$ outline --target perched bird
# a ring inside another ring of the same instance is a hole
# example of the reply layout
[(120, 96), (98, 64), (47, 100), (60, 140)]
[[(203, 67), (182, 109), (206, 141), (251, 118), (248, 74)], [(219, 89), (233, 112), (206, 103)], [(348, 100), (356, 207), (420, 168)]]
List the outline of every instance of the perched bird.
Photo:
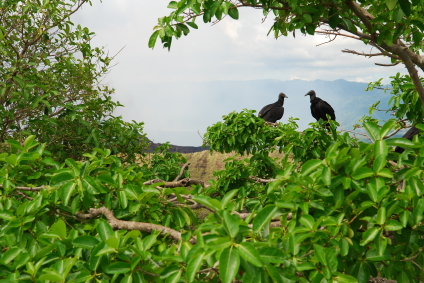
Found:
[[(419, 134), (419, 130), (415, 127), (412, 127), (401, 137), (412, 141), (413, 137), (418, 134)], [(394, 151), (400, 153), (404, 152), (404, 148), (397, 146)]]
[(274, 123), (282, 118), (284, 113), (284, 108), (283, 106), (284, 102), (284, 98), (288, 98), (284, 93), (280, 93), (277, 102), (264, 106), (259, 113), (258, 116), (264, 119), (265, 121)]
[(315, 91), (312, 90), (305, 94), (305, 96), (309, 95), (310, 96), (311, 108), (311, 113), (314, 118), (318, 121), (320, 119), (327, 121), (328, 119), (326, 116), (327, 113), (330, 116), (331, 120), (336, 120), (334, 109), (325, 101), (317, 97)]

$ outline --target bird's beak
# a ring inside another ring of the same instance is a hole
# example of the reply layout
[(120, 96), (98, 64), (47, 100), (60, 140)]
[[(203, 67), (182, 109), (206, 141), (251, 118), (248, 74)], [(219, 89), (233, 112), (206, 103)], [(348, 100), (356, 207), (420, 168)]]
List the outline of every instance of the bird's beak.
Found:
[(309, 94), (308, 93), (303, 96), (308, 96)]

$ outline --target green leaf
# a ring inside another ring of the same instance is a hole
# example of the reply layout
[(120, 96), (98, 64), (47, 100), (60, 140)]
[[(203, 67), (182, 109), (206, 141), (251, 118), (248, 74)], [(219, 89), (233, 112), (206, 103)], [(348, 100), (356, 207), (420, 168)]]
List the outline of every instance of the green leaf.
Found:
[(14, 218), (14, 214), (9, 211), (0, 211), (0, 218), (8, 221), (12, 220)]
[(387, 156), (388, 152), (388, 149), (387, 144), (385, 140), (377, 140), (379, 141), (375, 141), (374, 148), (374, 157), (378, 157), (380, 155)]
[(376, 222), (377, 224), (382, 225), (386, 222), (386, 208), (384, 207), (380, 207), (377, 213)]
[(386, 225), (384, 227), (385, 230), (394, 231), (401, 230), (403, 227), (400, 222), (396, 221), (398, 220), (390, 219), (392, 220), (387, 221)]
[(57, 187), (65, 184), (74, 179), (74, 176), (72, 175), (68, 172), (62, 172), (53, 176), (50, 181), (50, 185), (53, 187)]
[(364, 167), (360, 167), (356, 169), (354, 173), (353, 171), (352, 177), (353, 179), (358, 180), (359, 180), (373, 176), (374, 174), (373, 170), (372, 170), (369, 168)]
[(340, 20), (337, 8), (332, 6), (331, 5), (328, 15), (329, 19), (328, 19), (330, 27), (334, 29), (335, 28), (338, 26)]
[(17, 247), (13, 247), (4, 252), (2, 256), (1, 255), (1, 260), (2, 264), (7, 265), (21, 253), (21, 249)]
[(230, 214), (228, 211), (224, 211), (223, 213), (224, 227), (231, 238), (235, 238), (237, 235), (239, 231), (239, 225), (237, 220), (235, 216)]
[(271, 265), (266, 265), (265, 267), (269, 275), (274, 283), (292, 283), (296, 282), (289, 279), (282, 276), (278, 270), (278, 269)]
[(130, 271), (130, 264), (125, 262), (115, 262), (111, 264), (106, 266), (105, 271), (105, 273), (112, 274), (117, 274), (126, 273)]
[(219, 237), (207, 243), (207, 246), (212, 249), (221, 250), (228, 247), (232, 244), (231, 239), (228, 237)]
[(315, 223), (314, 218), (310, 215), (305, 214), (300, 218), (299, 222), (303, 224), (306, 227), (311, 230), (313, 230), (313, 227)]
[(272, 218), (279, 209), (279, 208), (274, 205), (269, 205), (261, 210), (256, 216), (253, 222), (253, 231), (254, 233), (258, 233), (266, 226), (264, 225), (268, 225)]
[(398, 1), (399, 0), (386, 0), (386, 4), (389, 9), (389, 10), (393, 10), (395, 7)]
[(239, 270), (240, 260), (239, 255), (236, 248), (231, 247), (229, 247), (224, 250), (223, 251), (220, 256), (219, 272), (220, 278), (221, 279), (223, 283), (231, 283), (234, 279)]
[(42, 280), (48, 280), (56, 282), (62, 282), (62, 276), (55, 269), (51, 268), (45, 268), (42, 270), (43, 274), (37, 279)]
[(279, 200), (275, 202), (275, 204), (277, 207), (284, 208), (292, 210), (294, 210), (296, 207), (297, 206), (293, 203), (280, 200)]
[(50, 227), (50, 232), (55, 234), (59, 236), (61, 239), (65, 239), (66, 237), (66, 225), (64, 221), (60, 219)]
[(364, 246), (375, 239), (375, 237), (379, 234), (380, 230), (380, 228), (379, 228), (374, 227), (369, 229), (363, 233), (362, 238), (363, 239), (360, 244), (362, 246)]
[(337, 272), (333, 274), (336, 275), (335, 280), (341, 283), (358, 283), (358, 280), (354, 277), (346, 274), (342, 274), (342, 273)]
[(407, 139), (401, 138), (391, 138), (386, 140), (387, 145), (392, 146), (406, 147), (410, 147), (412, 148), (417, 147), (414, 145), (416, 144), (411, 141)]
[(302, 167), (301, 173), (303, 176), (307, 175), (312, 171), (317, 168), (322, 164), (322, 160), (318, 159), (311, 159), (304, 163)]
[(306, 23), (312, 23), (312, 18), (310, 14), (305, 13), (304, 15), (303, 13), (303, 18)]
[(150, 235), (144, 238), (143, 245), (144, 251), (146, 251), (150, 249), (157, 240), (157, 235), (153, 234), (151, 235)]
[(98, 223), (96, 229), (99, 234), (100, 238), (104, 241), (110, 237), (113, 233), (113, 232), (112, 228), (108, 222), (102, 219), (98, 219), (97, 222)]
[(202, 195), (198, 195), (193, 197), (193, 200), (214, 210), (217, 211), (221, 210), (222, 208), (221, 202), (218, 201), (207, 196)]
[(187, 22), (186, 24), (195, 29), (198, 29), (198, 26), (193, 22)]
[(313, 244), (315, 245), (314, 246), (315, 255), (319, 262), (325, 266), (327, 266), (327, 262), (325, 254), (324, 249), (322, 246)]
[(148, 47), (153, 49), (155, 45), (157, 38), (159, 34), (159, 30), (156, 30), (150, 37), (148, 43)]
[(322, 180), (325, 185), (330, 186), (331, 184), (331, 169), (328, 167), (324, 167), (322, 171), (322, 175), (321, 176)]
[(259, 253), (262, 259), (263, 260), (270, 263), (282, 263), (284, 260), (284, 253), (279, 249), (272, 247), (266, 247), (259, 250)]
[(67, 206), (70, 198), (76, 186), (73, 180), (71, 181), (70, 181), (64, 185), (59, 189), (59, 194), (64, 206)]
[(72, 241), (72, 244), (77, 247), (88, 249), (92, 249), (97, 245), (98, 245), (100, 241), (94, 237), (85, 235), (84, 236), (80, 236), (76, 238)]
[(237, 248), (240, 255), (243, 258), (247, 261), (258, 267), (262, 267), (263, 266), (263, 262), (259, 253), (254, 246), (250, 243), (246, 242), (243, 242), (239, 245), (237, 245)]
[(35, 135), (31, 135), (27, 137), (24, 142), (24, 146), (25, 150), (28, 150), (33, 147), (37, 145), (39, 143), (35, 142), (34, 143), (35, 137)]
[(386, 164), (386, 156), (381, 154), (379, 155), (378, 155), (374, 161), (373, 166), (373, 170), (375, 174), (379, 173), (384, 167)]
[(379, 128), (377, 124), (371, 122), (367, 122), (363, 124), (364, 126), (364, 127), (370, 136), (374, 141), (381, 140), (380, 128)]
[(228, 13), (230, 17), (236, 20), (239, 18), (239, 13), (237, 7), (236, 7), (233, 5), (232, 4), (229, 8)]
[(202, 261), (204, 256), (204, 253), (200, 253), (189, 259), (188, 264), (187, 262), (186, 274), (188, 282), (192, 282), (197, 274), (202, 265)]
[(232, 200), (234, 196), (238, 193), (239, 189), (235, 189), (233, 190), (232, 190), (225, 194), (226, 195), (222, 198), (221, 203), (222, 207), (227, 207), (228, 203)]
[(168, 4), (167, 8), (174, 9), (178, 9), (178, 3), (176, 1), (172, 1)]
[(409, 0), (399, 0), (399, 3), (402, 10), (408, 18), (411, 14), (411, 2), (410, 4)]

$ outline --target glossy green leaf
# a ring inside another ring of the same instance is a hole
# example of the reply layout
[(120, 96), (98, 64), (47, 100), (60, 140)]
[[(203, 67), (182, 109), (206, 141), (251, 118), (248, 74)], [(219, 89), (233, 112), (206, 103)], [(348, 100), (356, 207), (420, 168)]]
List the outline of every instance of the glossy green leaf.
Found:
[(223, 223), (226, 230), (229, 236), (232, 238), (236, 237), (239, 231), (239, 225), (236, 216), (230, 214), (230, 213), (226, 211), (225, 210), (223, 214), (223, 218), (224, 222)]
[(159, 30), (156, 30), (150, 37), (148, 43), (148, 47), (153, 49), (155, 45), (157, 38), (159, 34)]
[(352, 178), (356, 180), (359, 180), (373, 176), (374, 174), (373, 170), (372, 170), (369, 168), (364, 167), (360, 167), (355, 170), (356, 171), (352, 174)]
[(375, 141), (379, 140), (381, 139), (380, 128), (375, 123), (371, 122), (367, 122), (363, 124), (370, 137)]
[(374, 227), (369, 229), (363, 233), (362, 240), (360, 244), (362, 246), (364, 246), (375, 239), (375, 237), (379, 234), (380, 230), (380, 228)]
[(383, 225), (386, 221), (386, 208), (384, 207), (380, 207), (377, 212), (376, 223), (380, 225)]
[(100, 241), (94, 237), (86, 235), (82, 236), (80, 236), (76, 238), (72, 241), (72, 243), (74, 246), (86, 249), (91, 249), (95, 247)]
[(225, 194), (221, 201), (221, 206), (225, 208), (238, 192), (239, 190), (240, 189), (235, 189), (233, 190), (232, 190)]
[(311, 159), (304, 163), (302, 167), (301, 173), (303, 176), (307, 175), (311, 172), (317, 168), (322, 164), (322, 160), (316, 159)]
[(255, 233), (259, 233), (265, 226), (269, 224), (274, 215), (278, 212), (279, 208), (274, 205), (269, 205), (261, 210), (256, 216), (254, 219), (253, 224), (253, 232)]
[(113, 232), (112, 228), (108, 222), (102, 219), (100, 219), (97, 221), (97, 225), (96, 229), (99, 234), (100, 238), (104, 241), (110, 237), (113, 233)]
[(334, 274), (336, 275), (335, 280), (341, 283), (358, 283), (358, 281), (355, 277), (345, 274), (343, 274), (338, 272)]
[(197, 273), (200, 269), (202, 265), (202, 261), (204, 256), (204, 253), (201, 253), (189, 259), (187, 266), (186, 273), (187, 271), (187, 278), (188, 282), (192, 282), (194, 279)]
[(59, 236), (62, 239), (66, 238), (66, 225), (64, 221), (60, 219), (50, 227), (50, 232), (55, 234)]
[(247, 242), (242, 242), (241, 244), (236, 246), (240, 256), (246, 260), (247, 261), (258, 267), (262, 267), (263, 266), (263, 262), (259, 253), (255, 247), (251, 244)]
[(126, 273), (130, 271), (130, 266), (128, 263), (124, 262), (117, 261), (109, 265), (105, 268), (105, 273), (112, 274), (119, 274)]
[(259, 253), (263, 261), (265, 261), (271, 263), (281, 263), (283, 262), (285, 257), (283, 252), (279, 249), (272, 247), (266, 247), (259, 250)]
[(220, 261), (219, 268), (219, 274), (220, 278), (223, 283), (229, 283), (233, 281), (235, 277), (238, 272), (240, 264), (240, 260), (239, 255), (237, 249), (236, 249), (232, 247), (228, 247), (222, 251), (219, 261)]

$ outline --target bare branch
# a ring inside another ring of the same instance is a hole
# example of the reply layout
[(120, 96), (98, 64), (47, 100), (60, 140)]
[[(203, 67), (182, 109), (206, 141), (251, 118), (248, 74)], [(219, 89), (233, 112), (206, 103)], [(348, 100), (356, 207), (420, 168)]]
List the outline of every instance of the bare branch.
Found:
[[(107, 218), (108, 222), (114, 230), (137, 230), (146, 233), (150, 233), (153, 231), (160, 231), (162, 236), (169, 235), (175, 241), (181, 241), (181, 233), (177, 231), (167, 227), (160, 225), (148, 223), (119, 220), (116, 218), (111, 210), (105, 207), (102, 207), (97, 209), (93, 208), (89, 208), (88, 215), (80, 212), (76, 212), (75, 216), (80, 219), (87, 220), (96, 218), (101, 215), (103, 215)], [(196, 240), (192, 239), (194, 242)]]
[[(13, 188), (16, 190), (27, 191), (40, 191), (40, 190), (45, 188), (44, 186), (36, 187), (24, 187), (18, 186)], [(0, 185), (0, 188), (4, 188), (4, 186), (2, 185)]]
[(182, 176), (183, 175), (186, 168), (186, 167), (190, 165), (190, 163), (185, 163), (181, 168), (181, 169), (178, 175), (173, 181), (174, 182), (178, 181)]
[(279, 179), (266, 179), (260, 178), (253, 176), (249, 176), (249, 179), (251, 179), (255, 181), (257, 183), (267, 183), (278, 180)]

